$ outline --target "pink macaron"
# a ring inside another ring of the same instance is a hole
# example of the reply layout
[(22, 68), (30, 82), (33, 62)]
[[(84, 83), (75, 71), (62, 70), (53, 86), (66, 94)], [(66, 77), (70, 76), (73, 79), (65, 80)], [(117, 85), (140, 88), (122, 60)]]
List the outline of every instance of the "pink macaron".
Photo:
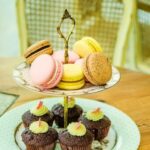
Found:
[[(75, 64), (79, 65), (83, 70), (83, 63), (84, 59), (82, 58), (81, 58), (77, 60), (76, 59)], [(85, 76), (85, 81), (88, 82), (89, 82), (86, 77)]]
[[(59, 61), (63, 63), (65, 62), (64, 57), (64, 55), (65, 51), (63, 50), (57, 50), (59, 51), (55, 51), (52, 56), (54, 59)], [(77, 56), (79, 55), (77, 54), (76, 53), (72, 51), (68, 51), (69, 59), (69, 63), (73, 63), (81, 57)]]
[(42, 54), (35, 59), (31, 65), (29, 72), (32, 82), (38, 87), (43, 90), (48, 89), (50, 89), (56, 86), (60, 81), (62, 77), (63, 72), (63, 68), (62, 63), (54, 59), (53, 58), (53, 57), (47, 54)]
[(75, 64), (76, 64), (82, 67), (84, 59), (82, 58), (77, 60), (76, 59)]

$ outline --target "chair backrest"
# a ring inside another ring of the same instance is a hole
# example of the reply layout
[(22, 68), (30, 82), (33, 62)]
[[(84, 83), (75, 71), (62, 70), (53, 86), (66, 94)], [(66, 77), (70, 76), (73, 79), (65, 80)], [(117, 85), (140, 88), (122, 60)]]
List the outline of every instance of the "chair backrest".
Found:
[[(115, 46), (118, 33), (119, 26), (123, 15), (123, 11), (124, 5), (122, 1), (116, 0), (94, 0), (96, 1), (90, 0), (52, 0), (18, 0), (18, 11), (24, 11), (24, 13), (26, 21), (26, 25), (23, 26), (27, 28), (27, 38), (21, 37), (25, 39), (23, 39), (22, 44), (26, 42), (28, 46), (42, 39), (49, 39), (52, 43), (54, 50), (63, 49), (64, 45), (63, 40), (59, 36), (56, 30), (56, 28), (59, 22), (65, 8), (67, 8), (71, 15), (75, 18), (76, 22), (76, 28), (72, 36), (69, 44), (71, 49), (74, 42), (84, 36), (91, 36), (100, 42), (105, 52), (110, 59), (112, 59)], [(24, 5), (24, 10), (20, 9), (20, 5)], [(66, 25), (66, 31), (68, 28), (69, 24)], [(25, 50), (25, 46), (23, 46), (22, 49)], [(23, 32), (25, 30), (19, 30)]]
[[(149, 45), (150, 41), (150, 1), (143, 1), (141, 0), (141, 1), (138, 6), (138, 14), (139, 26), (141, 38), (141, 48), (142, 46), (141, 50), (140, 54), (139, 54), (141, 61), (146, 60), (148, 58), (150, 59), (150, 43)], [(150, 60), (149, 61), (150, 64)]]

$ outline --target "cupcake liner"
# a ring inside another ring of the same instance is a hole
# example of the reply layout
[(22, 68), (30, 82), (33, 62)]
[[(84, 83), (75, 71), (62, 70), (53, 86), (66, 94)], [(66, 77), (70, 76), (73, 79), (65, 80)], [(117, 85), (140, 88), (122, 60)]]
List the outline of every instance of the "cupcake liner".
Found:
[(55, 145), (57, 144), (53, 143), (48, 145), (47, 145), (39, 147), (38, 147), (31, 145), (26, 145), (26, 150), (54, 150), (55, 149)]
[(30, 127), (25, 123), (23, 123), (24, 128)]
[(64, 144), (60, 143), (61, 149), (64, 150), (92, 150), (91, 146), (92, 147), (91, 143), (90, 145), (80, 146), (68, 146)]
[(110, 126), (107, 127), (98, 129), (89, 129), (94, 136), (94, 139), (100, 141), (104, 139), (108, 134)]
[(108, 135), (109, 129), (111, 127), (105, 127), (107, 128), (103, 128), (101, 131), (101, 136), (102, 134), (101, 139), (103, 139)]

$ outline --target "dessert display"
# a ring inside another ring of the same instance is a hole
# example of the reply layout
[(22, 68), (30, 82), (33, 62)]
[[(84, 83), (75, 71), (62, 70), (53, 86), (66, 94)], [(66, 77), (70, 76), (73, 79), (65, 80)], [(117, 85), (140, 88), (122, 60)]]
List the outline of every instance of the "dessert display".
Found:
[[(64, 40), (65, 45), (64, 50), (53, 50), (51, 45), (48, 41), (44, 40), (36, 43), (28, 48), (24, 56), (25, 56), (26, 62), (24, 63), (26, 68), (19, 74), (23, 80), (22, 85), (33, 90), (39, 91), (46, 94), (49, 93), (53, 96), (59, 95), (64, 96), (63, 102), (57, 103), (49, 110), (41, 101), (33, 108), (29, 110), (22, 115), (22, 121), (25, 128), (22, 134), (22, 139), (26, 146), (27, 150), (53, 150), (55, 146), (56, 141), (59, 142), (60, 146), (62, 150), (92, 150), (92, 144), (94, 140), (97, 140), (99, 143), (103, 141), (108, 134), (111, 125), (111, 121), (104, 114), (99, 108), (85, 112), (82, 107), (75, 102), (74, 93), (75, 91), (77, 95), (90, 93), (97, 92), (102, 86), (103, 90), (104, 90), (112, 76), (112, 67), (107, 57), (103, 54), (102, 49), (100, 45), (94, 38), (87, 36), (83, 37), (82, 39), (75, 42), (73, 46), (73, 50), (69, 49), (68, 43), (71, 35), (75, 26), (75, 20), (70, 15), (66, 9), (60, 23), (58, 27), (57, 26), (57, 31)], [(72, 27), (67, 37), (64, 36), (61, 30), (61, 25), (65, 19), (71, 19)], [(119, 80), (118, 79), (107, 87), (110, 87)], [(56, 130), (61, 128), (61, 131), (58, 131), (58, 139)], [(70, 91), (70, 94), (66, 94), (66, 91)], [(20, 70), (21, 66), (17, 71)]]
[[(59, 143), (60, 146), (62, 150), (70, 149), (77, 150), (83, 149), (84, 150), (92, 150), (92, 144), (95, 140), (99, 142), (101, 142), (107, 137), (111, 124), (111, 122), (109, 118), (102, 112), (100, 108), (95, 108), (91, 110), (89, 110), (85, 112), (82, 107), (78, 104), (77, 105), (74, 97), (68, 97), (67, 101), (68, 113), (68, 119), (66, 128), (62, 128), (64, 127), (64, 102), (62, 101), (53, 105), (51, 109), (52, 110), (48, 110), (48, 107), (44, 105), (41, 101), (34, 107), (29, 111), (25, 112), (22, 117), (23, 119), (24, 129), (21, 135), (22, 136), (22, 140), (25, 144), (27, 150), (53, 150), (55, 146), (55, 143)], [(51, 112), (51, 117), (48, 112)], [(33, 114), (35, 115), (37, 116), (33, 116)]]
[(78, 122), (74, 122), (74, 123), (69, 124), (66, 130), (63, 131), (59, 133), (59, 136), (58, 136), (61, 147), (62, 150), (91, 150), (92, 143), (93, 139), (93, 137), (90, 131), (89, 132), (82, 123)]
[[(46, 40), (40, 41), (29, 47), (25, 53), (25, 61), (18, 65), (13, 72), (13, 76), (16, 81), (19, 85), (36, 92), (45, 93), (43, 94), (54, 96), (54, 95), (61, 96), (69, 96), (87, 94), (101, 91), (111, 87), (119, 81), (120, 76), (119, 72), (116, 68), (111, 65), (109, 59), (105, 55), (102, 50), (102, 48), (98, 41), (92, 37), (86, 35), (79, 40), (78, 38), (70, 47), (69, 40), (72, 34), (75, 27), (75, 19), (69, 14), (66, 9), (57, 28), (57, 32), (64, 41), (64, 49), (62, 44), (62, 50), (58, 50), (54, 47), (52, 48), (53, 43), (51, 43)], [(71, 28), (68, 28), (62, 31), (64, 20), (68, 20)]]
[[(83, 108), (83, 112), (84, 112), (82, 116), (83, 116), (88, 112), (92, 110), (96, 110), (99, 107), (104, 112), (104, 116), (108, 116), (110, 119), (112, 123), (109, 129), (108, 135), (103, 139), (100, 141), (92, 139), (92, 141), (91, 150), (108, 150), (117, 149), (119, 145), (119, 149), (123, 150), (132, 149), (138, 149), (138, 148), (140, 141), (140, 134), (138, 128), (137, 128), (135, 123), (127, 115), (116, 108), (105, 103), (83, 98), (76, 98), (76, 104)], [(6, 113), (6, 114), (1, 117), (0, 122), (1, 133), (0, 135), (2, 140), (0, 140), (1, 149), (6, 150), (10, 149), (17, 150), (25, 150), (27, 149), (27, 145), (28, 144), (31, 144), (31, 140), (33, 144), (32, 147), (36, 142), (32, 140), (36, 137), (40, 137), (38, 142), (41, 143), (42, 137), (41, 139), (42, 134), (47, 137), (47, 133), (41, 133), (40, 132), (41, 137), (37, 131), (34, 132), (38, 134), (33, 134), (32, 131), (29, 131), (29, 127), (25, 128), (21, 122), (21, 115), (25, 112), (26, 112), (28, 108), (32, 108), (36, 103), (36, 101), (32, 101), (32, 102), (27, 103), (16, 108)], [(62, 103), (63, 99), (62, 97), (54, 97), (52, 98), (46, 98), (42, 99), (43, 102), (45, 106), (51, 110), (54, 105), (60, 103)], [(59, 135), (64, 131), (68, 132), (68, 128), (60, 128), (56, 126), (54, 122), (52, 127), (48, 127), (51, 129), (52, 128), (56, 130)], [(56, 141), (56, 145), (54, 150), (60, 150), (62, 149), (60, 145), (59, 136)], [(72, 145), (71, 146), (73, 145), (74, 141), (71, 140), (74, 139), (76, 135), (75, 136), (72, 131), (72, 136), (68, 134), (70, 138), (67, 139)], [(26, 136), (26, 140), (29, 139), (26, 145), (25, 141), (24, 141), (21, 135), (23, 135), (25, 131), (28, 131)], [(80, 136), (81, 134), (80, 130), (76, 130), (79, 131), (74, 133)], [(72, 146), (75, 148), (79, 148), (77, 143), (80, 143), (80, 141), (76, 142), (76, 146)], [(65, 139), (64, 141), (65, 141), (64, 145), (68, 148), (68, 142), (67, 144)], [(45, 144), (45, 146), (48, 144), (44, 143), (43, 142), (42, 146), (41, 150)], [(62, 138), (66, 139), (66, 136), (62, 134)], [(11, 120), (11, 123), (5, 123), (9, 120)], [(87, 129), (88, 128), (84, 125), (86, 129), (90, 132), (92, 132)], [(81, 140), (79, 136), (76, 140)], [(35, 150), (39, 150), (37, 147), (33, 149)], [(36, 128), (39, 132), (39, 129), (36, 125)], [(36, 100), (40, 102), (41, 99)], [(79, 122), (83, 124), (83, 122), (79, 121)], [(127, 130), (124, 129), (126, 128)], [(6, 130), (3, 129), (8, 129)]]
[(73, 61), (76, 63), (71, 63), (63, 64), (64, 62), (60, 58), (60, 60), (53, 57), (47, 54), (42, 54), (40, 55), (33, 61), (29, 70), (29, 75), (31, 80), (33, 84), (41, 90), (45, 90), (57, 87), (61, 89), (70, 90), (74, 90), (82, 88), (85, 84), (86, 81), (89, 81), (91, 84), (96, 85), (104, 85), (111, 79), (112, 73), (112, 67), (107, 57), (103, 54), (99, 52), (95, 52), (90, 54), (86, 57), (83, 59), (77, 59)]
[(22, 136), (22, 139), (26, 146), (26, 150), (54, 150), (57, 138), (58, 138), (58, 134), (56, 130), (48, 126), (49, 125), (45, 122), (40, 120), (38, 121), (32, 122), (29, 127), (24, 130), (21, 136)]
[(94, 139), (100, 141), (104, 139), (107, 135), (109, 131), (110, 125), (111, 127), (111, 122), (109, 118), (106, 116), (104, 114), (100, 109), (101, 108), (95, 108), (97, 109), (90, 110), (79, 118), (79, 122), (80, 121), (85, 125), (87, 129), (91, 131), (92, 134), (93, 132), (94, 138)]
[[(83, 110), (80, 106), (75, 103), (75, 98), (71, 97), (69, 97), (68, 102), (68, 123), (75, 122), (77, 122), (79, 118), (82, 114)], [(56, 104), (52, 107), (52, 111), (54, 115), (54, 118), (55, 122), (58, 127), (64, 127), (64, 103), (62, 102), (57, 104)]]
[[(34, 54), (39, 53), (37, 57), (33, 59), (29, 65), (29, 75), (26, 75), (30, 78), (29, 81), (29, 85), (31, 83), (41, 91), (44, 91), (52, 89), (56, 87), (60, 89), (67, 90), (74, 90), (81, 89), (85, 84), (85, 76), (84, 71), (84, 67), (82, 67), (82, 61), (81, 60), (80, 66), (76, 61), (81, 58), (78, 55), (78, 50), (76, 53), (68, 50), (68, 46), (69, 40), (75, 26), (75, 21), (73, 17), (72, 18), (66, 9), (60, 23), (58, 27), (57, 28), (58, 33), (60, 34), (61, 38), (63, 38), (65, 43), (65, 47), (64, 50), (57, 51), (53, 53), (53, 55), (52, 56), (50, 52), (48, 55), (46, 50), (44, 53), (44, 49), (40, 54), (39, 52), (42, 48), (37, 49), (39, 50), (34, 51)], [(91, 52), (89, 54), (102, 51), (101, 50), (101, 48), (97, 41), (90, 37), (85, 37), (81, 40), (84, 42), (89, 46), (89, 49), (84, 48), (86, 49), (83, 50), (88, 52), (90, 48), (92, 48)], [(72, 27), (67, 37), (65, 37), (61, 30), (61, 26), (63, 22), (66, 19), (70, 19), (72, 22)], [(64, 100), (64, 116), (60, 116), (64, 118), (64, 127), (66, 127), (68, 123), (68, 97), (67, 94)], [(31, 54), (33, 54), (33, 50), (32, 48), (36, 46), (32, 46), (27, 50), (28, 54), (31, 50)], [(97, 68), (96, 60), (93, 67), (97, 70)], [(102, 77), (106, 71), (105, 70), (105, 66), (102, 72)], [(96, 74), (99, 75), (99, 72), (96, 71)], [(102, 83), (98, 83), (95, 85), (99, 85)], [(27, 57), (25, 57), (27, 62)], [(106, 81), (107, 83), (108, 79), (108, 77)], [(44, 45), (44, 47), (48, 47), (46, 46)], [(87, 61), (86, 59), (83, 61)], [(38, 45), (38, 42), (37, 44), (34, 45)], [(90, 71), (87, 72), (90, 73)], [(74, 63), (76, 62), (77, 64)]]
[(43, 121), (47, 122), (49, 126), (52, 126), (54, 118), (54, 117), (53, 113), (49, 110), (48, 109), (43, 103), (42, 101), (39, 101), (37, 105), (32, 108), (24, 113), (22, 116), (22, 120), (25, 127), (29, 127), (32, 122), (37, 121), (40, 119)]
[(49, 41), (47, 40), (43, 40), (41, 41), (40, 41), (29, 47), (26, 51), (24, 55), (25, 59), (26, 57), (26, 62), (29, 64), (31, 64), (35, 58), (42, 54), (52, 54), (53, 52), (53, 50)]
[[(98, 42), (94, 38), (87, 36), (83, 37), (82, 39), (75, 42), (73, 46), (73, 51), (69, 50), (69, 45), (68, 47), (69, 40), (75, 26), (75, 21), (73, 17), (72, 18), (66, 9), (60, 23), (58, 27), (57, 26), (57, 31), (64, 40), (65, 45), (64, 50), (52, 50), (51, 46), (48, 41), (44, 40), (36, 43), (28, 48), (26, 54), (25, 52), (25, 57), (26, 61), (29, 65), (28, 64), (29, 75), (25, 75), (30, 78), (28, 84), (33, 83), (32, 86), (38, 88), (41, 92), (44, 91), (50, 90), (57, 87), (58, 89), (67, 90), (76, 90), (81, 89), (85, 87), (87, 81), (90, 82), (91, 86), (100, 85), (104, 85), (111, 79), (112, 75), (112, 67), (108, 59), (102, 52), (102, 48)], [(70, 19), (72, 22), (72, 27), (66, 38), (61, 30), (61, 25), (65, 19)]]
[(58, 87), (59, 89), (72, 90), (76, 90), (82, 88), (85, 84), (88, 80), (92, 85), (104, 85), (111, 79), (112, 73), (112, 67), (107, 57), (101, 52), (95, 52), (91, 53), (87, 56), (84, 59), (79, 57), (78, 55), (71, 51), (69, 51), (69, 61), (68, 63), (64, 63), (64, 51), (56, 51), (52, 56), (47, 54), (42, 53), (42, 54), (36, 57), (31, 64), (30, 68), (29, 69), (29, 75), (31, 82), (32, 80), (33, 85), (43, 91), (45, 90), (49, 90), (53, 88)]

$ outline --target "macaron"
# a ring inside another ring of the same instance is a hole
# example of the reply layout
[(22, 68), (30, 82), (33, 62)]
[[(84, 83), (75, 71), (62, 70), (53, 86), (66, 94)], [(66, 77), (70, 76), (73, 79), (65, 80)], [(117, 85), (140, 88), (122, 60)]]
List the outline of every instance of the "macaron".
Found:
[[(83, 64), (84, 60), (85, 59), (81, 58), (79, 59), (74, 63), (80, 66), (83, 71)], [(85, 82), (89, 82), (87, 78), (84, 76)]]
[(53, 52), (53, 50), (51, 46), (49, 41), (45, 40), (41, 40), (43, 41), (40, 41), (34, 44), (28, 48), (24, 54), (25, 59), (26, 57), (26, 62), (29, 64), (31, 64), (35, 58), (42, 54), (52, 54)]
[(94, 85), (103, 85), (107, 83), (111, 78), (112, 74), (112, 68), (111, 64), (106, 56), (105, 57), (102, 53), (96, 52), (98, 53), (93, 53), (89, 55), (85, 58), (84, 59), (83, 66), (83, 70), (84, 74), (88, 80), (88, 81)]
[(82, 88), (84, 85), (85, 84), (83, 71), (79, 65), (75, 64), (64, 64), (63, 67), (63, 75), (61, 80), (57, 86), (58, 88), (68, 90), (73, 90)]
[(31, 65), (30, 69), (29, 71), (32, 82), (38, 87), (43, 90), (48, 89), (50, 89), (56, 86), (60, 81), (62, 77), (63, 73), (63, 68), (62, 63), (54, 59), (53, 58), (53, 57), (47, 54), (42, 54), (35, 59)]
[(84, 59), (82, 58), (77, 60), (76, 59), (75, 64), (76, 64), (80, 66), (82, 69)]
[[(53, 58), (63, 63), (65, 62), (64, 57), (64, 55), (65, 51), (63, 50), (57, 50), (59, 51), (55, 51), (52, 56)], [(68, 51), (69, 58), (68, 63), (73, 63), (77, 60), (79, 59), (78, 53), (77, 55), (76, 53), (72, 51)]]
[(73, 46), (73, 51), (78, 54), (81, 58), (83, 58), (87, 56), (92, 53), (96, 52), (100, 52), (102, 51), (102, 47), (100, 45), (96, 40), (91, 37), (83, 37), (82, 39), (76, 42), (75, 43)]

